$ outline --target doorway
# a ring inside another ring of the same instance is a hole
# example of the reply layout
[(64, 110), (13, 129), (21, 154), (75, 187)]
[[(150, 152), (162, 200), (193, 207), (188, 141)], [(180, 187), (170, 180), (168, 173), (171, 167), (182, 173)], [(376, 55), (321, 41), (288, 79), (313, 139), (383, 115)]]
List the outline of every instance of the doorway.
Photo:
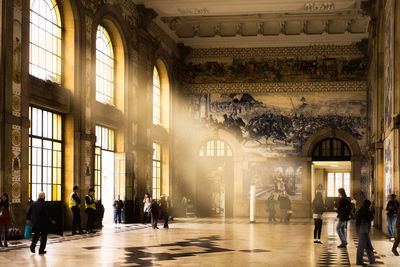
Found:
[(334, 210), (334, 203), (337, 198), (339, 188), (344, 188), (349, 197), (351, 193), (352, 170), (351, 153), (349, 147), (345, 142), (337, 138), (326, 138), (317, 143), (314, 148), (312, 154), (312, 170), (311, 175), (312, 179), (311, 184), (313, 190), (311, 190), (311, 199), (313, 200), (316, 192), (321, 192), (328, 210)]
[(316, 192), (321, 192), (325, 203), (328, 209), (329, 210), (334, 211), (334, 202), (338, 196), (338, 188), (344, 188), (347, 195), (349, 198), (351, 195), (351, 182), (352, 174), (351, 172), (352, 168), (351, 161), (312, 161), (312, 188), (314, 188), (311, 196), (313, 201)]
[(201, 148), (199, 154), (200, 157), (197, 169), (196, 188), (196, 203), (197, 215), (203, 217), (209, 216), (222, 217), (233, 217), (233, 174), (232, 151), (229, 145), (220, 140), (212, 140), (207, 142)]
[(102, 185), (101, 189), (102, 203), (104, 207), (104, 217), (103, 222), (106, 224), (113, 223), (113, 208), (112, 206), (114, 198), (114, 152), (105, 150), (102, 150), (102, 155), (101, 159), (102, 163), (101, 173)]

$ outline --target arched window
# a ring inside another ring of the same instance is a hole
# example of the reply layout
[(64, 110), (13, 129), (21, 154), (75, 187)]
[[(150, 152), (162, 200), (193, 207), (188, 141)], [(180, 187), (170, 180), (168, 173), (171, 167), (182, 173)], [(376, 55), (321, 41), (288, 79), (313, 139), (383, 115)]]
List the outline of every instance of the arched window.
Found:
[(114, 105), (114, 63), (115, 65), (113, 47), (109, 34), (103, 26), (99, 25), (97, 29), (96, 40), (96, 101), (107, 104)]
[(221, 140), (211, 140), (206, 143), (207, 144), (202, 145), (199, 152), (199, 156), (202, 157), (224, 157), (228, 156), (229, 157), (233, 155), (231, 147), (223, 141)]
[(347, 144), (341, 140), (336, 138), (329, 138), (321, 141), (315, 146), (312, 155), (313, 161), (322, 161), (326, 160), (343, 161), (347, 161), (351, 160), (351, 153), (349, 148)]
[(161, 84), (160, 79), (159, 72), (156, 66), (154, 66), (153, 73), (153, 124), (161, 124)]
[(31, 0), (30, 21), (30, 42), (29, 73), (34, 76), (41, 79), (59, 83), (61, 82), (61, 23), (59, 10), (55, 0)]

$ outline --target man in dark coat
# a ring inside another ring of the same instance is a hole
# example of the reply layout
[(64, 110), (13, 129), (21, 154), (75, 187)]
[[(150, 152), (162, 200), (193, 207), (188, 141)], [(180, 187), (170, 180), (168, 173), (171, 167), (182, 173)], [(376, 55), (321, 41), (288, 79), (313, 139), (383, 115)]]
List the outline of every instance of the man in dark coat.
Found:
[(118, 220), (118, 223), (121, 223), (121, 212), (124, 206), (124, 205), (121, 199), (120, 201), (120, 196), (119, 194), (116, 200), (115, 199), (113, 204), (114, 210), (114, 221), (116, 225), (117, 223)]
[(170, 203), (169, 198), (168, 196), (163, 196), (161, 199), (161, 211), (164, 222), (164, 228), (169, 228), (168, 223), (170, 207)]
[[(48, 209), (45, 202), (45, 192), (40, 192), (38, 196), (38, 200), (32, 203), (29, 208), (27, 214), (26, 219), (28, 224), (32, 226), (32, 231), (33, 235), (32, 239), (32, 243), (30, 247), (31, 252), (35, 254), (35, 248), (40, 236), (40, 243), (39, 254), (45, 254), (46, 252), (45, 250), (47, 241), (47, 237), (50, 219)], [(53, 225), (56, 222), (52, 221)]]
[(153, 229), (158, 229), (157, 222), (158, 224), (159, 209), (160, 201), (153, 200), (153, 201), (150, 206), (150, 210), (152, 219), (152, 225)]

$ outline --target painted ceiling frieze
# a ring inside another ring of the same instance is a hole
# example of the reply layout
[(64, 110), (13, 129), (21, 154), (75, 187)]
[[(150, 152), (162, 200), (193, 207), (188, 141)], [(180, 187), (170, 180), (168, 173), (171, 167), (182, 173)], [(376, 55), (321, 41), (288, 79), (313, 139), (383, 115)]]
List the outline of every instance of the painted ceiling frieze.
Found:
[(186, 64), (182, 80), (188, 83), (257, 83), (280, 82), (335, 81), (353, 81), (366, 80), (368, 66), (368, 62), (366, 58), (349, 59), (327, 58), (318, 58), (314, 60), (306, 60), (294, 58), (280, 59), (240, 59), (234, 58), (229, 62), (209, 62), (196, 64), (190, 63)]

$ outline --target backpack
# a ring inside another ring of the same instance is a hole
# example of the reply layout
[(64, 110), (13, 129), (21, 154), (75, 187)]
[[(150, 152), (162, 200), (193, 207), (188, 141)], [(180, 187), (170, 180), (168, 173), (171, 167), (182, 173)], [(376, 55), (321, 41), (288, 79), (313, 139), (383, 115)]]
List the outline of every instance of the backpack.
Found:
[(352, 203), (349, 199), (346, 207), (347, 210), (347, 214), (348, 220), (355, 219), (355, 207), (354, 203)]

